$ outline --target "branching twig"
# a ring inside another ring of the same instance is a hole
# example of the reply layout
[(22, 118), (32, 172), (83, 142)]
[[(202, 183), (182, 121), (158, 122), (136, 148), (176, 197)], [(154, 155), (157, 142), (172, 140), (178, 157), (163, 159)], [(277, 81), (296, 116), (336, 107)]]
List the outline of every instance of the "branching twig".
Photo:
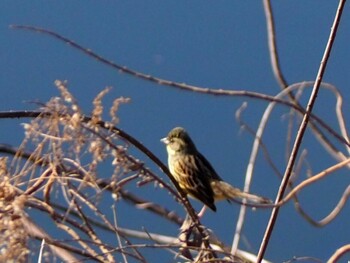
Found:
[[(340, 0), (339, 4), (329, 38), (321, 63), (315, 82), (313, 90), (308, 103), (304, 117), (299, 129), (291, 154), (290, 158), (285, 171), (284, 177), (281, 183), (276, 199), (276, 203), (280, 202), (288, 185), (288, 182), (291, 175), (296, 158), (300, 146), (312, 111), (322, 79), (335, 38), (341, 15), (345, 4), (345, 0)], [(258, 257), (258, 262), (260, 262), (263, 258), (269, 242), (274, 226), (278, 216), (279, 207), (273, 208), (273, 210), (263, 239), (259, 250)]]

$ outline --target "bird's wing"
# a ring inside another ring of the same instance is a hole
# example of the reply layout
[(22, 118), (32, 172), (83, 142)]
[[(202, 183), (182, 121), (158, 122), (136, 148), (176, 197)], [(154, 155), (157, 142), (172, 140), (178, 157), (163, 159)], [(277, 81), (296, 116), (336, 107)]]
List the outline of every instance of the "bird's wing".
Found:
[(176, 165), (174, 165), (174, 173), (180, 178), (176, 178), (181, 188), (185, 190), (187, 194), (199, 200), (216, 212), (216, 208), (214, 202), (214, 195), (211, 187), (209, 178), (210, 178), (211, 169), (203, 161), (198, 155), (186, 155), (181, 158), (186, 158), (181, 160), (178, 159)]
[(204, 167), (207, 167), (208, 171), (206, 174), (212, 179), (222, 181), (221, 177), (217, 174), (215, 170), (208, 160), (200, 153), (198, 151), (197, 155), (200, 160), (204, 165)]

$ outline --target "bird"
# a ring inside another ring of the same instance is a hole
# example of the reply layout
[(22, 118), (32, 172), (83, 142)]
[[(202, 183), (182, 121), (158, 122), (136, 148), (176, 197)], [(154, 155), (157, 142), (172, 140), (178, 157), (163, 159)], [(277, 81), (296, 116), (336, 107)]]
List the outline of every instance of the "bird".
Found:
[(166, 146), (168, 158), (168, 163), (169, 171), (180, 187), (187, 195), (202, 202), (205, 206), (209, 207), (211, 210), (216, 211), (215, 201), (229, 200), (237, 201), (237, 199), (246, 199), (246, 201), (256, 204), (267, 204), (271, 203), (270, 199), (242, 191), (226, 182), (219, 176), (210, 163), (198, 150), (191, 138), (185, 129), (181, 127), (175, 127), (169, 132), (167, 136), (161, 140)]

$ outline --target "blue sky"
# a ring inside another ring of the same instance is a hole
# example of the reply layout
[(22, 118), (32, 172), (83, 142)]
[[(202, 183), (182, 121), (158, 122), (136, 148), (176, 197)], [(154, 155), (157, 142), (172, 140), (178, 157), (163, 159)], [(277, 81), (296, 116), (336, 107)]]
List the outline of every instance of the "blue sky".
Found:
[[(32, 32), (8, 29), (10, 24), (31, 25), (49, 29), (59, 33), (117, 63), (147, 74), (174, 81), (204, 87), (254, 91), (271, 95), (277, 94), (280, 89), (272, 74), (267, 44), (265, 17), (261, 1), (21, 1), (0, 2), (0, 83), (2, 91), (0, 110), (36, 109), (30, 102), (38, 100), (43, 102), (59, 94), (53, 83), (57, 79), (68, 81), (70, 89), (87, 115), (91, 109), (91, 102), (97, 93), (107, 86), (114, 87), (105, 100), (107, 106), (116, 98), (122, 96), (131, 98), (131, 103), (122, 106), (120, 113), (120, 127), (137, 138), (166, 163), (165, 147), (158, 141), (176, 126), (183, 126), (189, 131), (199, 149), (211, 162), (223, 179), (242, 188), (253, 139), (251, 135), (241, 130), (234, 116), (236, 110), (247, 100), (248, 107), (242, 116), (255, 130), (267, 102), (241, 97), (217, 97), (186, 92), (144, 81), (119, 72), (52, 38)], [(337, 6), (336, 1), (319, 0), (315, 1), (272, 1), (275, 18), (278, 48), (283, 74), (289, 84), (315, 79)], [(290, 259), (294, 256), (310, 256), (325, 260), (339, 247), (349, 242), (348, 205), (334, 222), (323, 228), (315, 228), (302, 219), (290, 203), (283, 207), (265, 257), (276, 263)], [(349, 110), (349, 67), (350, 55), (349, 42), (350, 18), (346, 7), (325, 76), (324, 81), (334, 84), (344, 96), (345, 119)], [(348, 171), (343, 170), (301, 194), (301, 202), (309, 212), (317, 218), (324, 216), (330, 211), (349, 182)], [(285, 139), (288, 108), (278, 106), (270, 120), (263, 139), (282, 174), (285, 167)], [(218, 213), (208, 212), (202, 222), (215, 231), (225, 243), (230, 244), (239, 209), (236, 204), (218, 203)], [(257, 253), (269, 216), (269, 211), (249, 212), (243, 233), (249, 246), (243, 241), (240, 247)], [(280, 183), (260, 153), (251, 191), (274, 199)], [(313, 174), (336, 163), (313, 138), (309, 131), (302, 147), (308, 149), (308, 161)], [(321, 90), (314, 111), (338, 131), (334, 116), (334, 96), (328, 90)], [(2, 142), (17, 144), (21, 141), (22, 128), (17, 120), (1, 121), (6, 129), (1, 129), (0, 138)], [(301, 103), (306, 102), (311, 89), (306, 89)], [(178, 213), (185, 213), (178, 205)], [(192, 201), (198, 209), (198, 202)], [(302, 172), (301, 179), (307, 176)]]

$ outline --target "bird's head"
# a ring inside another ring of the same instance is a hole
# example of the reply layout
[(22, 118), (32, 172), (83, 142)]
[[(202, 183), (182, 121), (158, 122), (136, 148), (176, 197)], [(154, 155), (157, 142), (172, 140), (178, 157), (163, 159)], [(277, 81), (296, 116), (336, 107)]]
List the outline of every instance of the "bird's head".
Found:
[(187, 132), (181, 127), (177, 127), (173, 129), (172, 129), (165, 138), (161, 139), (161, 143), (162, 142), (166, 145), (168, 153), (170, 154), (181, 153), (194, 153), (196, 152), (196, 148), (193, 142)]

